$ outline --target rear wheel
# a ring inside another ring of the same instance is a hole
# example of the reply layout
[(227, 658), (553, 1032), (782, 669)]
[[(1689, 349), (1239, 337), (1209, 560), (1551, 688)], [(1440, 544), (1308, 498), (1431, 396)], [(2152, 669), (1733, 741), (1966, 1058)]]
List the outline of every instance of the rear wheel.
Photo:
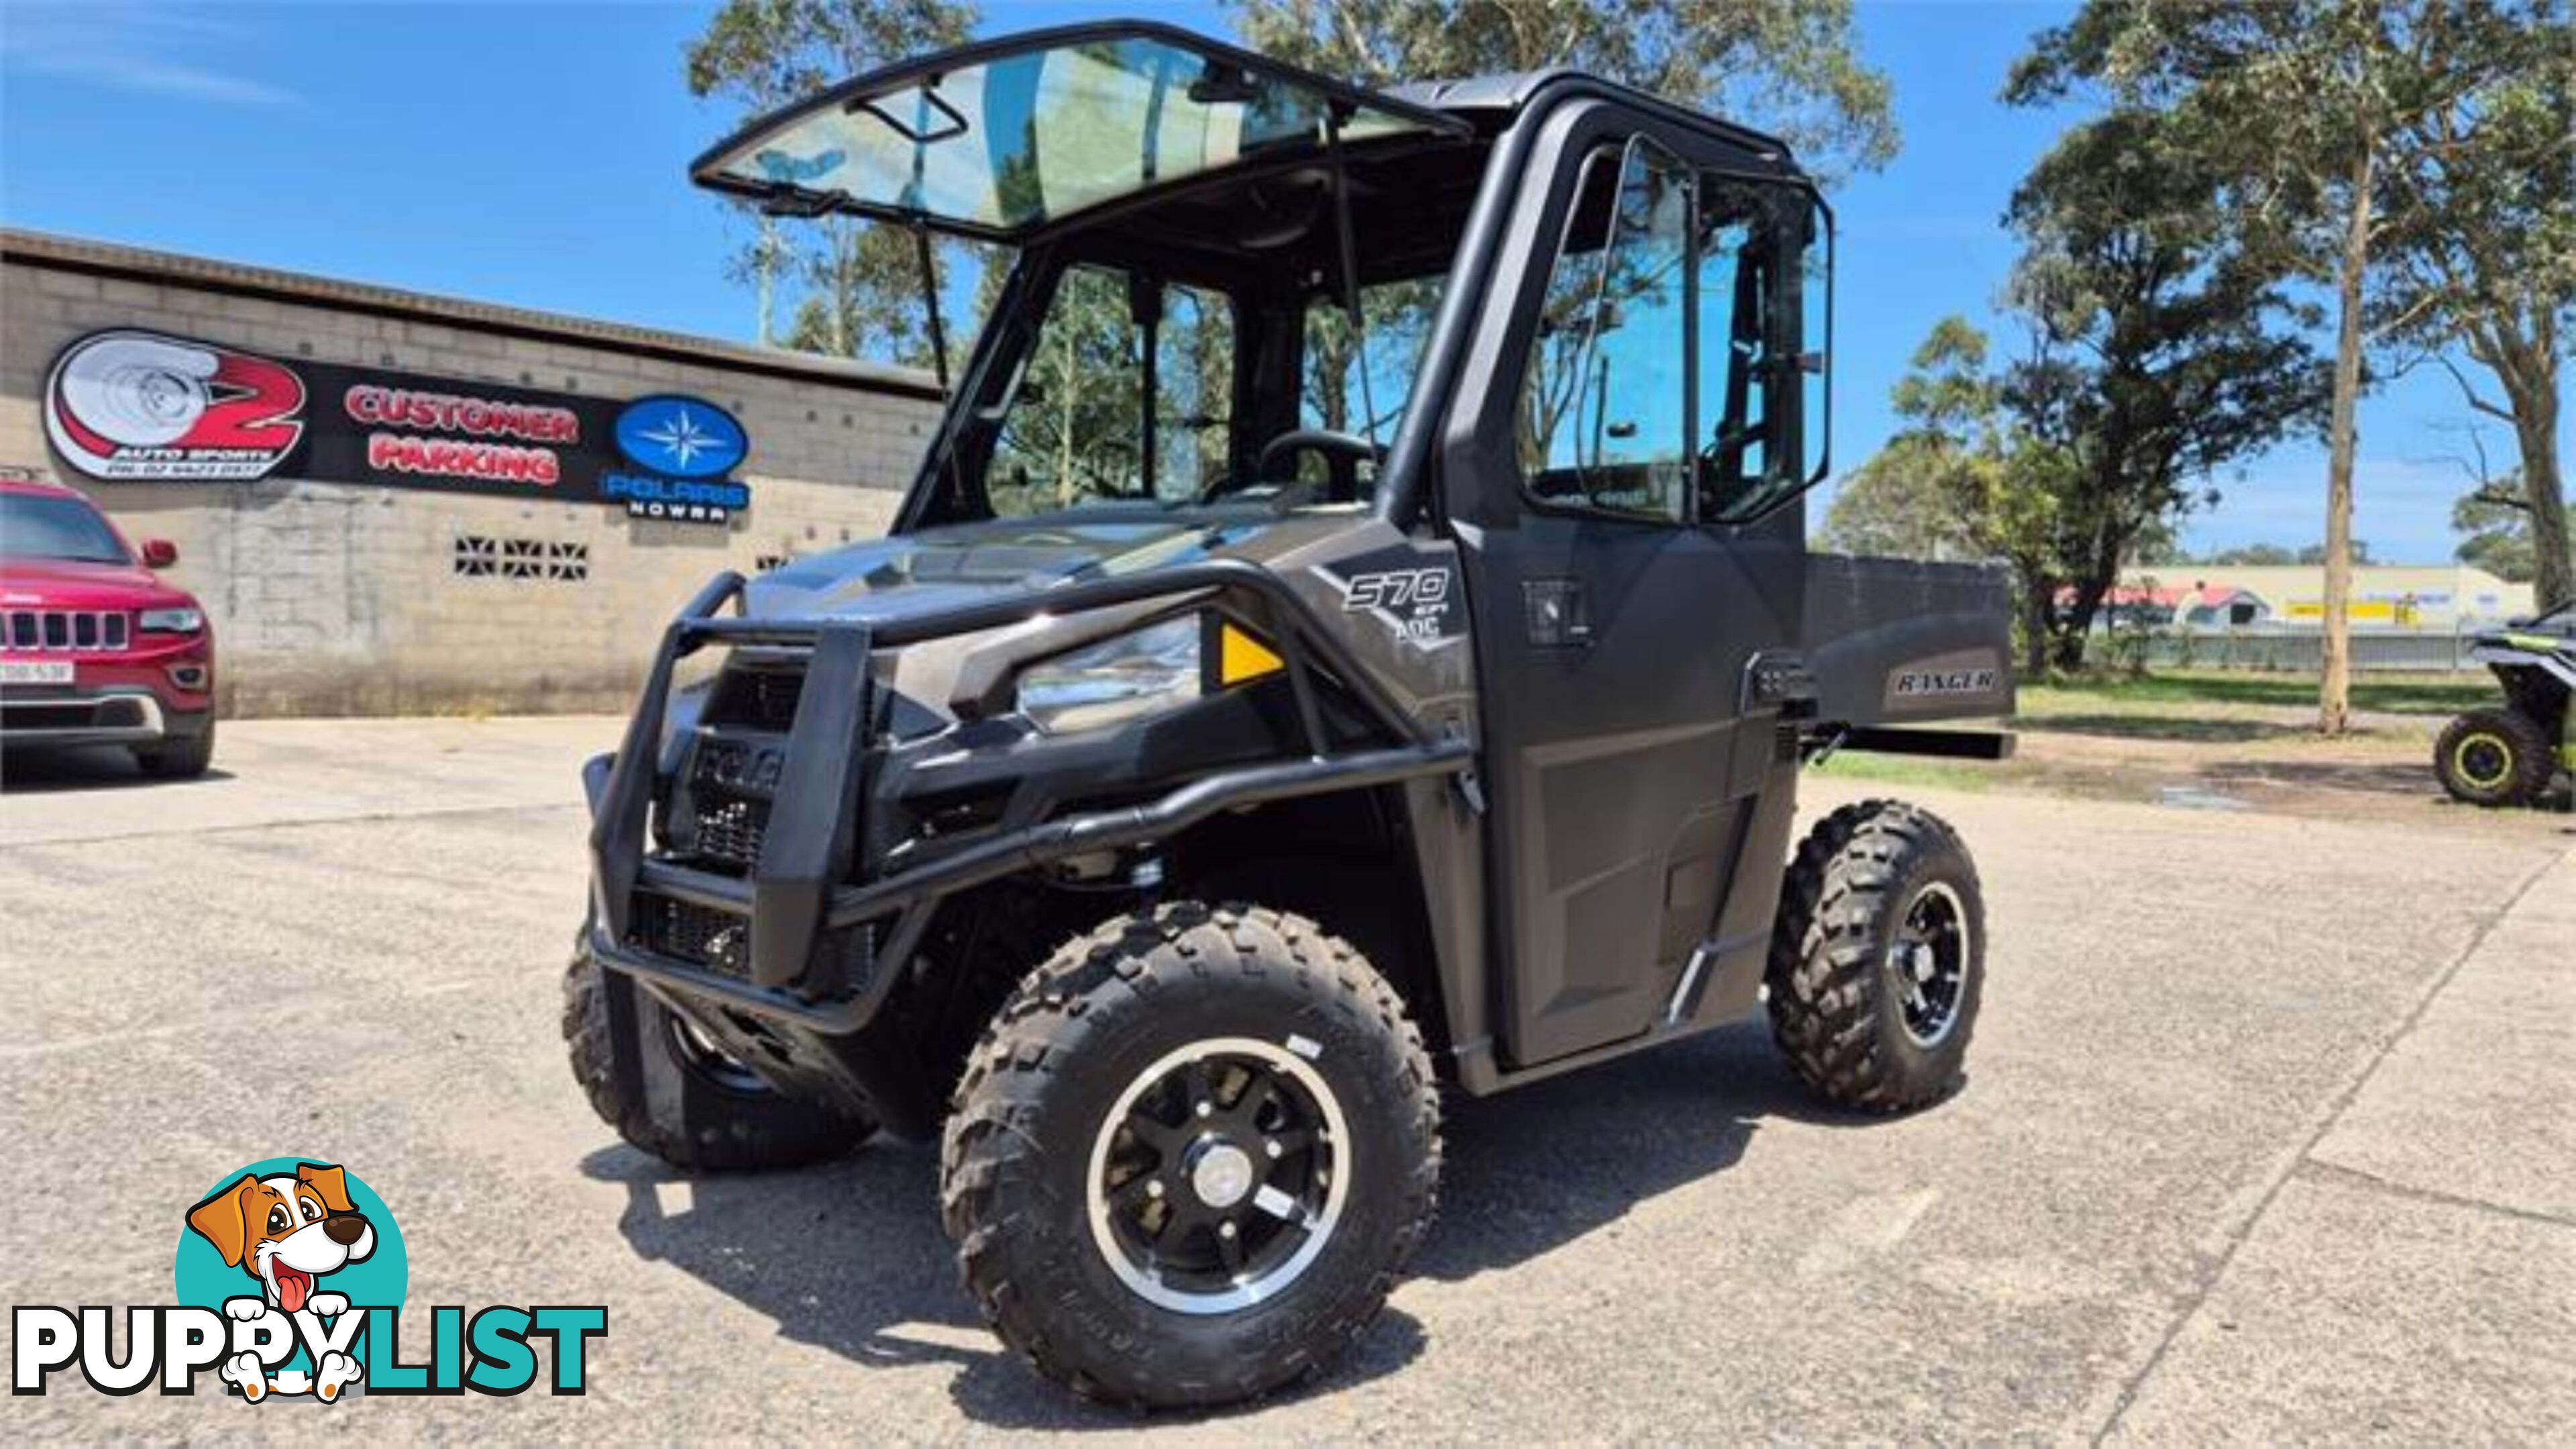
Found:
[(1959, 1080), (1982, 990), (1985, 916), (1975, 865), (1952, 828), (1931, 813), (1897, 801), (1868, 801), (1844, 807), (1817, 824), (1801, 846), (1785, 880), (1767, 976), (1767, 1003), (1776, 1041), (1805, 1085), (1839, 1107), (1889, 1113), (1920, 1107), (1945, 1096)]
[(943, 1213), (970, 1291), (1001, 1338), (1044, 1373), (1091, 1399), (1141, 1406), (1210, 1406), (1255, 1397), (1322, 1368), (1374, 1318), (1431, 1218), (1440, 1157), (1430, 1059), (1395, 993), (1353, 949), (1300, 918), (1273, 911), (1180, 903), (1122, 918), (1067, 946), (1022, 984), (971, 1057), (946, 1131), (942, 1165)]
[(2460, 716), (2445, 728), (2435, 748), (2435, 772), (2448, 793), (2464, 802), (2489, 807), (2524, 805), (2538, 799), (2548, 788), (2553, 767), (2550, 742), (2539, 723), (2515, 709), (2484, 708)]
[(726, 1053), (685, 1018), (625, 976), (604, 971), (579, 948), (566, 976), (563, 1027), (573, 1072), (597, 1114), (632, 1145), (688, 1171), (732, 1171), (797, 1166), (838, 1158), (859, 1146), (876, 1128), (866, 1119), (783, 1095), (747, 1065)]

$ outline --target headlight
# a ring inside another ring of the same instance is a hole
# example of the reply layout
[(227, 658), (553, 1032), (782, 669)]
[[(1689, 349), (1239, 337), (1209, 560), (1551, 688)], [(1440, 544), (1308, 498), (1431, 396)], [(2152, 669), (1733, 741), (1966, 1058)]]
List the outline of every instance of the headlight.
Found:
[(1017, 708), (1042, 729), (1052, 732), (1083, 730), (1116, 724), (1196, 699), (1202, 693), (1199, 617), (1192, 615), (1161, 622), (1027, 667), (1017, 681)]
[(190, 634), (200, 632), (204, 626), (203, 612), (195, 608), (168, 608), (141, 611), (138, 617), (140, 630), (147, 632)]

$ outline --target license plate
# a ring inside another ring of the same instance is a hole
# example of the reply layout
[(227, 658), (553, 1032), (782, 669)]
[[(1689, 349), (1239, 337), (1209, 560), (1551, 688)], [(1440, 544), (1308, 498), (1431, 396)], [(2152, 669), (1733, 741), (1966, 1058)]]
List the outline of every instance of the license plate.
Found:
[(0, 685), (54, 685), (74, 683), (75, 671), (73, 662), (68, 660), (16, 660), (0, 659)]

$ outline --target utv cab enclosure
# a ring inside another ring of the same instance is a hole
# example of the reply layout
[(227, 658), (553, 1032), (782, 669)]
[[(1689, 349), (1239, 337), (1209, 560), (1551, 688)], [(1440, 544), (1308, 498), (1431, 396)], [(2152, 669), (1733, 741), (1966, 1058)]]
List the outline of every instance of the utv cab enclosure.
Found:
[(819, 1159), (886, 1129), (942, 1136), (941, 1205), (971, 1292), (1005, 1341), (1079, 1393), (1134, 1404), (1211, 1404), (1256, 1395), (1318, 1368), (1375, 1313), (1432, 1215), (1440, 1086), (1480, 1095), (1768, 1011), (1794, 1070), (1833, 1102), (1883, 1112), (1929, 1103), (1956, 1082), (1982, 982), (1983, 916), (1973, 865), (1939, 819), (1891, 801), (1838, 810), (1792, 847), (1797, 770), (1835, 747), (1995, 753), (2003, 737), (1918, 726), (2010, 711), (2006, 599), (1984, 570), (1809, 556), (1800, 495), (1825, 473), (1830, 216), (1781, 142), (1579, 73), (1549, 72), (1365, 91), (1160, 25), (1115, 22), (978, 43), (860, 78), (756, 123), (696, 163), (700, 182), (789, 217), (845, 213), (911, 230), (927, 274), (965, 238), (1007, 249), (987, 318), (888, 539), (712, 581), (667, 630), (622, 747), (588, 767), (594, 884), (565, 1014), (577, 1076), (630, 1140), (683, 1166), (721, 1170)]

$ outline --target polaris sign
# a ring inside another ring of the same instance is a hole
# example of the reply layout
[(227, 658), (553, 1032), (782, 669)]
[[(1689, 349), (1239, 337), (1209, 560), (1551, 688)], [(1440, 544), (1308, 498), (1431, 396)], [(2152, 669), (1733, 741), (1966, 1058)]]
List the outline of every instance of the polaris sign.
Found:
[(617, 417), (612, 431), (617, 450), (634, 468), (603, 470), (597, 484), (603, 501), (623, 502), (630, 516), (686, 522), (723, 524), (750, 505), (749, 486), (726, 476), (748, 457), (748, 437), (741, 423), (723, 409), (698, 397), (658, 394), (629, 403)]

